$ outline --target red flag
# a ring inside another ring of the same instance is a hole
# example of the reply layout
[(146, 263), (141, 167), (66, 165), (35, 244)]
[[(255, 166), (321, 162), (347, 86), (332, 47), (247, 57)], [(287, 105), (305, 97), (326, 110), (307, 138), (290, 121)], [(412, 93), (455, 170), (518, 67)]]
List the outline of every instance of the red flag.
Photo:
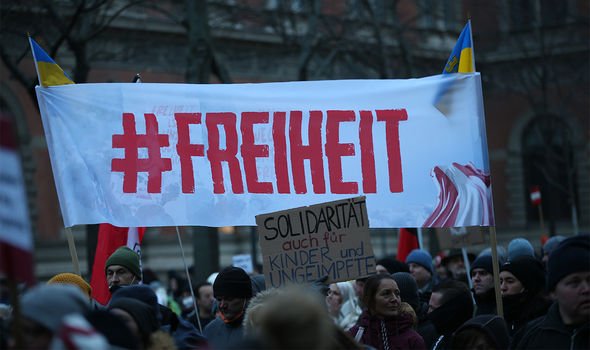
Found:
[(405, 262), (406, 258), (412, 250), (420, 248), (417, 235), (417, 232), (415, 228), (400, 228), (399, 230), (398, 243), (398, 247), (396, 259), (399, 261)]
[(22, 168), (19, 154), (17, 150), (17, 142), (13, 127), (12, 118), (0, 113), (0, 236), (0, 273), (12, 280), (25, 282), (31, 285), (34, 283), (33, 252), (33, 242), (28, 211), (25, 187), (23, 179)]
[(122, 246), (127, 246), (138, 253), (141, 259), (141, 252), (140, 245), (146, 228), (124, 228), (118, 227), (108, 224), (100, 224), (99, 228), (96, 251), (93, 265), (91, 281), (92, 293), (92, 297), (100, 303), (105, 305), (109, 302), (111, 295), (108, 289), (105, 272), (105, 263), (109, 256), (118, 248)]
[(539, 186), (535, 185), (536, 186), (531, 186), (530, 191), (530, 197), (531, 203), (533, 206), (537, 206), (541, 204), (541, 192)]

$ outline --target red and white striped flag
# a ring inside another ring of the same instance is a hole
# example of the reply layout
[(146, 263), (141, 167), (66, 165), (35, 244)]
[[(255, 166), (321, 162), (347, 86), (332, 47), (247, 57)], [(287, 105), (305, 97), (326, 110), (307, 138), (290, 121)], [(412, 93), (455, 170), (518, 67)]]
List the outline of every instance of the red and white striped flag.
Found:
[(140, 245), (145, 232), (145, 228), (124, 228), (118, 227), (108, 224), (100, 224), (99, 228), (96, 251), (93, 265), (91, 281), (92, 293), (92, 297), (100, 303), (106, 305), (109, 301), (111, 297), (106, 280), (105, 267), (106, 260), (116, 249), (122, 246), (126, 246), (138, 253), (140, 257), (140, 267), (141, 265), (141, 250)]
[(0, 273), (5, 275), (9, 279), (30, 284), (34, 284), (33, 251), (33, 242), (30, 225), (25, 187), (23, 180), (21, 161), (17, 149), (17, 142), (11, 119), (0, 114), (0, 235)]
[(530, 199), (533, 206), (537, 206), (541, 204), (541, 192), (539, 186), (535, 185), (536, 186), (531, 186), (530, 191)]

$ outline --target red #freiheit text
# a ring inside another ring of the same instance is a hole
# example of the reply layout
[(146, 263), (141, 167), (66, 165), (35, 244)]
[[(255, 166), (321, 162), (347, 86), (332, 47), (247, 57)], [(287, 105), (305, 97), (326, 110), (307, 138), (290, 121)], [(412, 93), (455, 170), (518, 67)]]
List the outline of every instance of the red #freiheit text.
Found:
[[(308, 130), (303, 130), (303, 111), (276, 112), (216, 112), (206, 113), (204, 119), (201, 113), (174, 113), (178, 139), (175, 149), (180, 162), (180, 177), (182, 193), (195, 193), (195, 178), (200, 170), (193, 167), (194, 157), (205, 157), (210, 166), (214, 194), (222, 194), (229, 190), (233, 193), (284, 194), (326, 193), (326, 174), (332, 194), (377, 193), (373, 135), (373, 123), (384, 123), (385, 129), (389, 191), (396, 194), (403, 191), (402, 169), (399, 138), (399, 122), (407, 120), (407, 113), (405, 109), (393, 110), (357, 111), (348, 110), (309, 111)], [(111, 172), (123, 172), (123, 193), (137, 193), (137, 176), (144, 171), (148, 176), (147, 193), (161, 193), (163, 173), (172, 171), (171, 158), (162, 158), (161, 149), (169, 146), (169, 135), (158, 133), (158, 121), (153, 113), (144, 113), (146, 134), (137, 134), (135, 114), (122, 113), (123, 134), (112, 135), (112, 147), (124, 149), (124, 158), (114, 158), (111, 163)], [(342, 157), (356, 156), (360, 152), (361, 183), (343, 180)], [(354, 122), (359, 115), (358, 144), (340, 142), (340, 124)], [(261, 181), (256, 166), (257, 159), (273, 157), (274, 168), (273, 181)], [(272, 144), (255, 143), (254, 125), (272, 123)], [(190, 143), (190, 126), (203, 124), (206, 129), (208, 148), (203, 144)], [(228, 166), (231, 188), (226, 189), (222, 164)], [(307, 160), (311, 171), (311, 188), (308, 188), (304, 165)], [(147, 158), (139, 158), (139, 148), (147, 148)], [(225, 134), (225, 141), (223, 146), (219, 129)], [(325, 124), (325, 140), (321, 136)], [(302, 142), (307, 133), (307, 143)]]

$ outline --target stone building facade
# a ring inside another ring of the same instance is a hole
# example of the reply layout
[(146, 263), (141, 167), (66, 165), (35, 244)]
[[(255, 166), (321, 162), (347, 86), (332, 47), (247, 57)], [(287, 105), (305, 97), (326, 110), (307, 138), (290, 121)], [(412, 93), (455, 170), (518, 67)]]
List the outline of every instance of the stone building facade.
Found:
[[(114, 1), (112, 7), (101, 7), (82, 13), (75, 22), (76, 9), (62, 1), (54, 1), (52, 9), (35, 1), (28, 2), (2, 1), (0, 84), (0, 112), (14, 119), (17, 124), (28, 192), (29, 205), (36, 241), (42, 246), (63, 238), (63, 228), (41, 121), (31, 90), (36, 77), (24, 33), (28, 31), (74, 79), (86, 69), (85, 82), (128, 82), (139, 72), (144, 82), (180, 83), (189, 82), (253, 82), (330, 79), (405, 78), (439, 74), (467, 17), (471, 17), (477, 70), (482, 73), (483, 89), (497, 231), (504, 241), (515, 235), (527, 236), (538, 246), (540, 234), (538, 210), (530, 205), (528, 194), (530, 185), (541, 185), (546, 233), (571, 234), (576, 230), (588, 232), (590, 227), (590, 74), (589, 2), (582, 0), (475, 1), (343, 0), (336, 1), (220, 0), (203, 2), (147, 1), (125, 8), (127, 1)], [(227, 264), (232, 254), (248, 249), (249, 230), (236, 229), (243, 234), (220, 234), (222, 249), (221, 264)], [(395, 230), (380, 230), (375, 232), (375, 243), (382, 254), (395, 254)], [(175, 237), (172, 229), (152, 229), (148, 237), (173, 244)], [(57, 51), (51, 52), (61, 39), (62, 43)]]

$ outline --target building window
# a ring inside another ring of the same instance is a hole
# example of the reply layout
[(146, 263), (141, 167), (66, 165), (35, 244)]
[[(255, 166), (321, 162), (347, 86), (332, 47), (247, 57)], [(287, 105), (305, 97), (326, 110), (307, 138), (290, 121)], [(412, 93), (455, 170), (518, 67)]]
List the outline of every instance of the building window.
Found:
[(567, 20), (568, 11), (568, 1), (562, 0), (521, 0), (517, 1), (509, 1), (508, 5), (511, 30), (519, 31), (520, 30), (530, 30), (536, 27), (545, 27), (565, 24)]
[(463, 27), (458, 22), (459, 14), (458, 10), (460, 9), (456, 1), (445, 0), (445, 1), (424, 0), (420, 0), (419, 4), (419, 8), (422, 24), (425, 29), (448, 30), (459, 30)]
[(546, 226), (553, 232), (556, 222), (569, 221), (572, 216), (572, 204), (577, 204), (577, 190), (574, 151), (571, 143), (572, 133), (568, 126), (556, 115), (546, 115), (534, 118), (523, 131), (522, 144), (522, 150), (526, 196), (527, 222), (536, 224), (540, 218), (539, 210), (530, 204), (528, 191), (533, 186), (539, 186), (541, 190), (543, 216)]

